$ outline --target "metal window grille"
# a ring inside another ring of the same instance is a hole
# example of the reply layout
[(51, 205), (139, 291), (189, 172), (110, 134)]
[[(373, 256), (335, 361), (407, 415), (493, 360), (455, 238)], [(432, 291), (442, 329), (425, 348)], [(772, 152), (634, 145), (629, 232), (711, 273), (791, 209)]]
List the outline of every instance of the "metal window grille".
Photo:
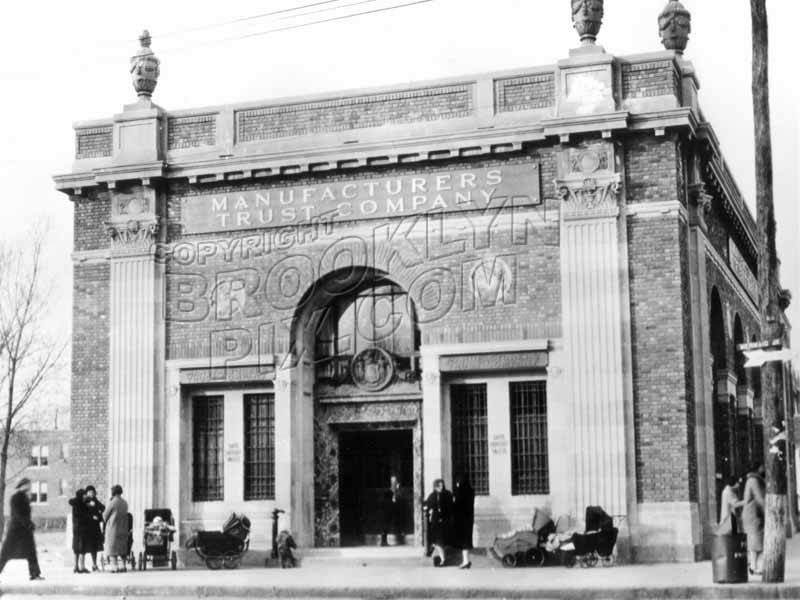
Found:
[(244, 426), (245, 458), (244, 462), (245, 474), (244, 480), (245, 492), (245, 500), (268, 499), (275, 499), (275, 429), (274, 398), (273, 394), (245, 394), (244, 399), (244, 409), (245, 421)]
[(223, 433), (224, 428), (223, 395), (216, 396), (194, 396), (193, 401), (193, 501), (212, 501), (223, 500), (224, 476)]
[(488, 441), (486, 384), (454, 384), (450, 386), (451, 410), (452, 456), (453, 476), (464, 474), (468, 476), (476, 494), (481, 495), (489, 495)]
[(535, 494), (549, 494), (549, 479), (547, 429), (546, 383), (542, 381), (523, 381), (510, 383), (511, 456), (512, 495)]

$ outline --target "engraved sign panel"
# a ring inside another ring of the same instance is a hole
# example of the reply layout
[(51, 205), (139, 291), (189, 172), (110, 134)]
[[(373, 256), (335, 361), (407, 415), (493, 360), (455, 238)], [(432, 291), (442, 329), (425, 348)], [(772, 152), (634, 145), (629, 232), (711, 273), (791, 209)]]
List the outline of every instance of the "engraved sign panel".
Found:
[(191, 196), (182, 199), (184, 233), (196, 233), (285, 226), (307, 223), (400, 217), (419, 214), (497, 209), (505, 207), (537, 205), (541, 203), (539, 171), (537, 162), (469, 169), (440, 171), (357, 180), (326, 182), (304, 185)]
[(734, 240), (730, 237), (728, 241), (729, 249), (729, 263), (732, 270), (752, 300), (757, 303), (758, 302), (759, 288), (757, 279), (751, 270)]

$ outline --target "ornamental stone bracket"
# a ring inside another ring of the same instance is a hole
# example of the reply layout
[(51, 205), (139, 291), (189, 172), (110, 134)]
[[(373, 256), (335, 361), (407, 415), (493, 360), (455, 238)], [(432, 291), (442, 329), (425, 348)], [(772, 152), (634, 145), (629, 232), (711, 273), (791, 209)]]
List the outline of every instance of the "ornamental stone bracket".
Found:
[(615, 217), (619, 214), (619, 210), (617, 197), (619, 192), (621, 176), (614, 171), (614, 151), (611, 142), (586, 148), (568, 148), (559, 154), (559, 178), (554, 182), (557, 195), (563, 200), (561, 214), (564, 219), (575, 219), (600, 216)]
[(708, 229), (707, 218), (710, 216), (712, 196), (707, 193), (705, 184), (701, 183), (696, 183), (689, 186), (689, 196), (690, 204), (689, 219), (690, 225), (699, 227), (705, 233)]

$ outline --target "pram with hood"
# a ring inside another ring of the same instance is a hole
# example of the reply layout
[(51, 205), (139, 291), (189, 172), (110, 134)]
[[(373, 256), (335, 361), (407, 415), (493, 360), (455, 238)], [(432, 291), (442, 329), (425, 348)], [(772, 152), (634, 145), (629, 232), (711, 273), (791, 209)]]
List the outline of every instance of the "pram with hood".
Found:
[(549, 515), (543, 510), (536, 507), (530, 529), (517, 530), (496, 537), (492, 546), (491, 551), (502, 563), (506, 567), (512, 567), (525, 565), (540, 566), (545, 563), (545, 554), (542, 546), (549, 535), (555, 531), (555, 525)]
[(152, 567), (159, 567), (170, 566), (173, 571), (177, 569), (177, 553), (171, 548), (174, 540), (175, 527), (174, 520), (170, 509), (146, 509), (144, 513), (144, 522), (143, 541), (144, 551), (139, 553), (139, 570), (147, 570), (147, 561), (151, 562)]
[(197, 531), (186, 543), (186, 548), (193, 548), (209, 569), (216, 570), (221, 568), (234, 569), (238, 567), (242, 557), (249, 548), (249, 535), (251, 523), (248, 517), (233, 512), (223, 525), (222, 531)]
[(585, 533), (574, 533), (568, 541), (560, 544), (557, 548), (562, 563), (569, 568), (579, 564), (583, 567), (595, 567), (600, 561), (604, 567), (614, 565), (615, 559), (613, 552), (618, 536), (618, 528), (614, 527), (612, 518), (599, 506), (588, 506), (586, 510)]

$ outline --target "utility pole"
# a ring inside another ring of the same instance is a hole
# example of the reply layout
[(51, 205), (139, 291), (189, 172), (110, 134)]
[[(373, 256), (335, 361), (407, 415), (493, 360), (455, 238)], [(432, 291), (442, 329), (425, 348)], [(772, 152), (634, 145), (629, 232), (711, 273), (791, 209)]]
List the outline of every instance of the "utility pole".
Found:
[[(766, 0), (751, 0), (752, 40), (753, 51), (752, 68), (752, 88), (754, 120), (757, 223), (759, 242), (758, 273), (760, 298), (761, 338), (770, 340), (782, 337), (780, 329), (777, 281), (777, 263), (773, 193), (773, 181), (768, 78), (768, 30)], [(785, 462), (776, 454), (767, 452), (765, 457), (766, 487), (763, 582), (775, 583), (784, 582), (786, 534), (785, 528), (787, 483)], [(775, 434), (773, 427), (782, 428), (781, 417), (782, 409), (778, 383), (778, 370), (781, 362), (769, 361), (762, 364), (761, 375), (764, 439), (769, 441)]]

